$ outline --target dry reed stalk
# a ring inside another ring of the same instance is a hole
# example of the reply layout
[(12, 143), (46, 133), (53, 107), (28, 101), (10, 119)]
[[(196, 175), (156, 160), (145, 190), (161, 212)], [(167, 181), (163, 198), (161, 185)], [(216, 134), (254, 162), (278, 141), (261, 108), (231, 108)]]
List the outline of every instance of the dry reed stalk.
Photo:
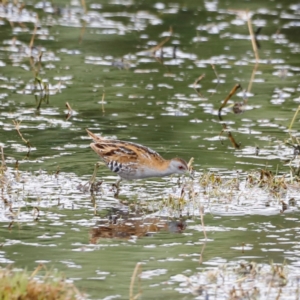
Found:
[(133, 272), (133, 274), (131, 278), (130, 287), (129, 299), (132, 300), (134, 300), (138, 298), (142, 293), (141, 294), (140, 281), (139, 279), (139, 290), (138, 294), (134, 295), (133, 294), (134, 291), (133, 290), (135, 283), (135, 281), (136, 277), (140, 275), (142, 269), (141, 268), (141, 263), (137, 263)]
[(188, 170), (191, 171), (192, 169), (192, 165), (194, 161), (194, 159), (195, 158), (191, 157), (187, 165), (188, 166)]
[(299, 105), (295, 113), (289, 126), (288, 129), (290, 131), (298, 114), (300, 110), (300, 105)]
[(67, 102), (66, 101), (66, 106), (68, 110), (69, 113), (73, 113), (71, 112), (73, 111), (69, 103)]
[(83, 39), (83, 36), (85, 32), (86, 26), (86, 22), (85, 21), (81, 21), (83, 22), (83, 25), (80, 31), (79, 42), (79, 44), (81, 44)]
[(103, 92), (101, 104), (102, 104), (102, 112), (104, 115), (105, 111), (104, 106), (105, 92)]
[(3, 147), (0, 146), (1, 152), (1, 166), (4, 171), (6, 168), (6, 164), (5, 160)]
[(205, 74), (203, 74), (199, 76), (195, 81), (193, 85), (194, 85), (194, 89), (195, 87), (198, 83), (199, 82), (205, 77)]
[(253, 69), (250, 80), (248, 85), (247, 92), (249, 93), (251, 91), (253, 82), (254, 80), (255, 74), (257, 70), (258, 66), (258, 63), (256, 63)]
[(206, 243), (204, 243), (201, 250), (199, 260), (199, 264), (202, 264), (203, 262), (203, 255), (206, 245)]
[(66, 116), (66, 120), (69, 120), (70, 116), (71, 117), (73, 113), (73, 111), (69, 103), (67, 101), (66, 103), (66, 107), (68, 110), (68, 112)]
[(211, 64), (211, 66), (214, 72), (218, 82), (219, 84), (219, 76), (217, 72), (214, 64)]
[(253, 51), (255, 55), (256, 63), (260, 62), (259, 61), (259, 56), (257, 46), (255, 39), (255, 37), (252, 27), (251, 17), (248, 12), (247, 10), (246, 14), (247, 12), (247, 20), (248, 28), (251, 39), (251, 40)]
[(14, 120), (13, 121), (13, 122), (15, 126), (15, 128), (18, 134), (29, 149), (31, 148), (31, 146), (29, 140), (26, 140), (23, 136), (20, 131), (20, 126), (21, 122), (22, 121), (18, 122)]
[(29, 45), (29, 49), (32, 49), (33, 47), (35, 37), (37, 30), (37, 24), (39, 20), (38, 15), (37, 18), (34, 29)]
[(100, 161), (96, 163), (94, 169), (93, 173), (88, 183), (90, 185), (90, 189), (92, 192), (95, 183), (96, 175), (97, 177), (97, 172), (100, 166), (106, 165), (105, 164), (105, 163)]
[(231, 143), (235, 149), (239, 149), (241, 145), (240, 143), (238, 144), (235, 140), (235, 139), (230, 131), (229, 133), (228, 131), (228, 137)]
[(85, 0), (81, 0), (81, 4), (84, 10), (85, 15), (87, 12), (86, 4)]
[(228, 95), (224, 100), (219, 109), (218, 114), (219, 118), (221, 118), (221, 112), (222, 110), (226, 105), (229, 99), (234, 95), (238, 88), (241, 88), (241, 85), (240, 84), (236, 84), (232, 89)]
[(196, 86), (205, 76), (205, 74), (200, 75), (198, 78), (197, 78), (193, 84), (193, 87), (196, 92), (199, 96), (203, 96), (202, 95), (198, 90), (196, 87)]
[(43, 268), (44, 268), (46, 267), (42, 264), (39, 264), (36, 268), (32, 273), (30, 276), (32, 278)]
[(169, 32), (170, 32), (170, 36), (166, 37), (166, 39), (165, 39), (159, 43), (159, 44), (155, 46), (148, 50), (152, 53), (156, 52), (158, 50), (167, 42), (168, 42), (171, 37), (173, 33), (173, 31), (172, 27), (170, 27)]
[(203, 210), (204, 212), (204, 208), (202, 205), (199, 210), (200, 212), (201, 225), (202, 225), (204, 235), (205, 239), (206, 240), (207, 240), (207, 236), (205, 228), (204, 219)]

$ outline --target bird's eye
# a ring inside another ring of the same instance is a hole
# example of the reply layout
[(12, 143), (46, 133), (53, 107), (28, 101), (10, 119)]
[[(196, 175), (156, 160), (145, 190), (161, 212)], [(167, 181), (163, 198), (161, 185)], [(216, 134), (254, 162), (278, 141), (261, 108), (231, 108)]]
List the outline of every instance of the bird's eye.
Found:
[(179, 170), (183, 170), (184, 169), (184, 165), (183, 167), (182, 165), (178, 167)]

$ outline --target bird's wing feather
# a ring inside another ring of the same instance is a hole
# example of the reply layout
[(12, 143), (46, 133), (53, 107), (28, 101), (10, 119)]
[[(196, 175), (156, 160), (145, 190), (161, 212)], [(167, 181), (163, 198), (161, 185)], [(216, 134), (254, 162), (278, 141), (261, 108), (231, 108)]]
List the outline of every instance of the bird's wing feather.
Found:
[(158, 163), (163, 163), (164, 159), (156, 152), (148, 148), (141, 145), (128, 142), (124, 142), (117, 140), (103, 140), (91, 144), (92, 149), (107, 163), (111, 161), (117, 161), (123, 164), (135, 162), (136, 163), (149, 165), (155, 162)]
[(149, 148), (136, 143), (128, 142), (117, 140), (112, 140), (103, 138), (94, 134), (88, 130), (87, 131), (89, 135), (95, 142), (90, 144), (91, 148), (107, 163), (114, 161), (124, 164), (128, 164), (132, 165), (137, 164), (146, 166), (150, 167), (163, 168), (167, 162), (167, 161), (160, 156), (157, 152)]

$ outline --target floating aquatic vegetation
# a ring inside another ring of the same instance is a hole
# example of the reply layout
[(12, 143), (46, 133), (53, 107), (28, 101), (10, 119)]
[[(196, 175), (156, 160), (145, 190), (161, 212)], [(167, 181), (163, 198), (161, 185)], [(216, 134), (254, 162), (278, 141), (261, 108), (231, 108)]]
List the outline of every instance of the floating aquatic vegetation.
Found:
[[(200, 209), (204, 207), (204, 213), (211, 213), (214, 215), (246, 215), (250, 214), (255, 215), (259, 214), (266, 215), (285, 213), (289, 213), (297, 210), (299, 206), (300, 197), (298, 196), (300, 191), (300, 181), (297, 175), (290, 177), (288, 174), (284, 175), (275, 175), (270, 171), (262, 169), (260, 172), (255, 172), (247, 174), (240, 174), (232, 175), (228, 177), (214, 172), (205, 173), (200, 176), (196, 184), (186, 183), (182, 185), (181, 195), (175, 194), (170, 194), (168, 198), (164, 198), (159, 207), (159, 209), (154, 215), (174, 217), (185, 216), (200, 216)], [(289, 199), (293, 199), (292, 203)]]
[(268, 298), (276, 298), (293, 299), (299, 292), (299, 280), (296, 269), (283, 264), (257, 264), (253, 262), (240, 261), (242, 262), (231, 262), (220, 264), (219, 267), (201, 267), (200, 271), (190, 276), (179, 274), (171, 277), (170, 282), (179, 285), (175, 289), (180, 293), (184, 294), (189, 293), (195, 296), (201, 296), (207, 299), (211, 297), (218, 299), (254, 299), (267, 297)]

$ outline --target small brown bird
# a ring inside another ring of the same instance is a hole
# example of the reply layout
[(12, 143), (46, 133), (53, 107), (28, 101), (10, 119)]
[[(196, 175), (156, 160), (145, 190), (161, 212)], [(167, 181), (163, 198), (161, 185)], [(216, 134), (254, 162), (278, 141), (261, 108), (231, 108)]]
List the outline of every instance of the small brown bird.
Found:
[(168, 176), (172, 174), (182, 174), (187, 173), (190, 175), (188, 166), (185, 160), (178, 158), (174, 158), (170, 160), (167, 160), (163, 158), (155, 151), (147, 147), (135, 143), (111, 139), (106, 139), (100, 136), (98, 136), (87, 130), (87, 132), (94, 141), (95, 142), (90, 144), (91, 148), (96, 152), (111, 171), (117, 174), (123, 179), (129, 180), (153, 177), (161, 177)]

